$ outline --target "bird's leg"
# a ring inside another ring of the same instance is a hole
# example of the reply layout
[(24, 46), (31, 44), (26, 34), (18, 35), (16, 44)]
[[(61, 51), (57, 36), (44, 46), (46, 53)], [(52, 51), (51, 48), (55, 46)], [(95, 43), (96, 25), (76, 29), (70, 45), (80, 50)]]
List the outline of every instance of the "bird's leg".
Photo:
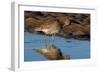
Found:
[(52, 44), (54, 44), (54, 40), (55, 34), (52, 34)]
[(48, 48), (47, 43), (46, 37), (45, 39), (45, 47)]

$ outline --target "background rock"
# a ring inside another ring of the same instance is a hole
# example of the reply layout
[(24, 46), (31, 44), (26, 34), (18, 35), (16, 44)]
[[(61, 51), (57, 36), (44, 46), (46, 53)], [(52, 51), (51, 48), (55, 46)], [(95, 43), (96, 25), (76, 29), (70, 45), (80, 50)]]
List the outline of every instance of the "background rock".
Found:
[[(55, 12), (57, 13), (53, 12), (37, 12), (29, 11), (25, 11), (25, 16), (24, 14), (25, 20), (25, 30), (33, 33), (39, 31), (40, 31), (47, 35), (54, 34), (56, 34), (63, 37), (77, 37), (81, 38), (79, 37), (83, 38), (86, 37), (90, 38), (90, 14), (73, 13), (59, 13)], [(46, 31), (43, 30), (46, 29)], [(36, 30), (37, 29), (39, 30)]]

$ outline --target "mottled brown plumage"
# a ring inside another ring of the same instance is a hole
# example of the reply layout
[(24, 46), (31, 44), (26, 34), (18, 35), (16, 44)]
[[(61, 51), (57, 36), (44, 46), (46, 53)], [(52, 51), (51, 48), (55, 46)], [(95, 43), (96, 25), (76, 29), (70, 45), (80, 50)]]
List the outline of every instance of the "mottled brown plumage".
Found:
[(60, 49), (58, 49), (54, 46), (53, 48), (52, 46), (47, 48), (42, 48), (36, 49), (36, 51), (45, 57), (49, 60), (69, 60), (70, 58), (70, 56), (64, 56)]

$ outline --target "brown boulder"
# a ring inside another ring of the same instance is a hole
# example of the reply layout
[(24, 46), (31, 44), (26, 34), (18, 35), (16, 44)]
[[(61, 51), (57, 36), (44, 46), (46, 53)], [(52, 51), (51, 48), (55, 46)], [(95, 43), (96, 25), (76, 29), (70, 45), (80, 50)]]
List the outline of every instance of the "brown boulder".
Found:
[(69, 20), (68, 16), (64, 15), (59, 15), (61, 16), (57, 16), (56, 18), (62, 27), (63, 27), (70, 24), (70, 20)]
[(89, 34), (90, 29), (89, 31), (89, 25), (83, 26), (80, 24), (71, 23), (71, 25), (64, 27), (64, 30), (65, 34), (75, 36), (81, 36)]
[(38, 28), (42, 22), (40, 21), (35, 20), (37, 19), (32, 18), (28, 18), (26, 19), (25, 20), (25, 29), (29, 31), (34, 32), (34, 30), (37, 26)]

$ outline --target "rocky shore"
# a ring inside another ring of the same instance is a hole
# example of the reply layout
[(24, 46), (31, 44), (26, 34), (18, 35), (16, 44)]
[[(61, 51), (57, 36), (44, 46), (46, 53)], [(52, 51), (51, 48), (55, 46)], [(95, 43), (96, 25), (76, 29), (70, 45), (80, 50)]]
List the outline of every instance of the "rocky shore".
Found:
[(34, 32), (37, 33), (48, 35), (52, 35), (53, 34), (67, 38), (69, 37), (70, 39), (70, 37), (77, 38), (85, 38), (89, 39), (90, 37), (90, 14), (73, 13), (64, 13), (48, 12), (39, 12), (29, 11), (25, 11), (24, 14), (25, 31), (26, 31), (34, 33)]

